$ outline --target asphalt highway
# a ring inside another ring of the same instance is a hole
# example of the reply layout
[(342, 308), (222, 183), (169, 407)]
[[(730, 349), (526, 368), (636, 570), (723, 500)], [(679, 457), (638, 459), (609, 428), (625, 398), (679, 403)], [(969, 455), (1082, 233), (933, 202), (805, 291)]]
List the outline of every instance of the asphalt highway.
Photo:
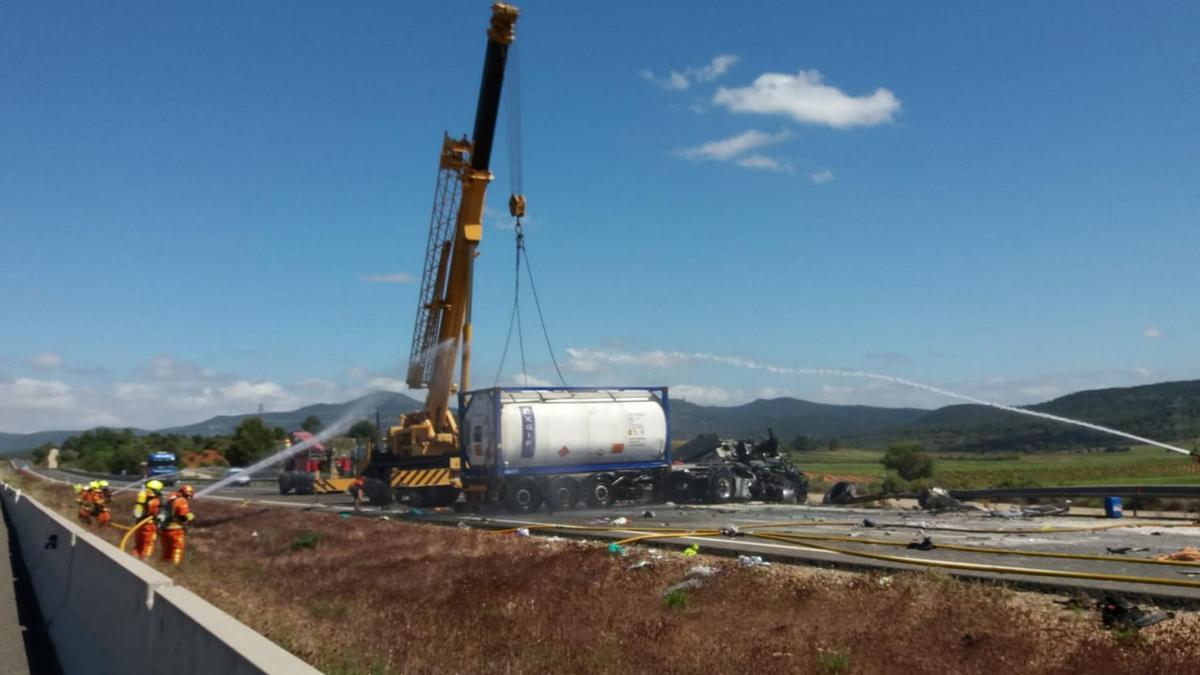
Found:
[[(951, 574), (1056, 591), (1117, 592), (1166, 604), (1200, 605), (1200, 564), (1163, 565), (1143, 562), (1160, 553), (1170, 553), (1200, 542), (1200, 524), (1178, 519), (1127, 518), (1117, 519), (1073, 515), (1025, 518), (999, 517), (982, 513), (932, 513), (916, 509), (761, 504), (689, 505), (667, 503), (618, 505), (608, 509), (584, 509), (516, 515), (501, 511), (470, 514), (447, 509), (423, 510), (396, 505), (388, 509), (366, 506), (360, 515), (492, 529), (527, 527), (533, 535), (578, 536), (618, 541), (654, 530), (671, 529), (705, 532), (736, 528), (739, 536), (682, 533), (632, 546), (683, 547), (697, 542), (706, 553), (758, 555), (779, 562), (888, 571), (907, 569), (941, 569)], [(255, 481), (251, 486), (226, 486), (207, 498), (261, 503), (285, 507), (341, 511), (353, 508), (350, 495), (281, 496), (273, 483)], [(42, 475), (56, 480), (79, 481), (80, 475), (44, 469)], [(931, 551), (905, 548), (929, 537)], [(770, 539), (744, 535), (756, 532), (774, 536)], [(194, 481), (198, 490), (207, 482)]]

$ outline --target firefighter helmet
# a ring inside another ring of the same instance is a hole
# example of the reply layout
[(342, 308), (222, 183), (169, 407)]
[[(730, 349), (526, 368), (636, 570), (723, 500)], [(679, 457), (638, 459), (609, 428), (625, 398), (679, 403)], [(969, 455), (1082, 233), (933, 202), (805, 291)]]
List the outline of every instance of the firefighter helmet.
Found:
[(179, 490), (179, 494), (185, 497), (191, 499), (194, 495), (194, 489), (189, 485), (184, 484)]
[(156, 492), (160, 492), (163, 490), (164, 486), (162, 482), (158, 480), (149, 480), (145, 485), (147, 489)]

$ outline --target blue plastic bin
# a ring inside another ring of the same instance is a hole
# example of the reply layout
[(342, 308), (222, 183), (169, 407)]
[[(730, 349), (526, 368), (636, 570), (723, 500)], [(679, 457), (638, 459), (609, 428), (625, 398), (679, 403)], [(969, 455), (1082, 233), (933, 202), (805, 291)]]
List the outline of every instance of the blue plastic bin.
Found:
[(1111, 496), (1105, 498), (1104, 501), (1105, 515), (1109, 518), (1121, 518), (1123, 514), (1122, 509), (1122, 502), (1121, 497)]

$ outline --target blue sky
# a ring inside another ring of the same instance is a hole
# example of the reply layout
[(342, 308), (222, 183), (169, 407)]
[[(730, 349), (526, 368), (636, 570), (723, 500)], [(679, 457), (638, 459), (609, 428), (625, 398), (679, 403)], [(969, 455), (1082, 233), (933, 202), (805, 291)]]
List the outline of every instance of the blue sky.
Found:
[[(517, 31), (528, 244), (558, 359), (570, 384), (667, 384), (692, 401), (731, 404), (762, 396), (791, 395), (828, 402), (932, 407), (948, 403), (925, 393), (850, 380), (786, 378), (685, 357), (699, 351), (793, 366), (865, 369), (924, 381), (1007, 403), (1033, 403), (1078, 389), (1200, 377), (1196, 288), (1200, 287), (1200, 7), (1192, 3), (781, 3), (605, 5), (525, 2)], [(184, 423), (222, 412), (277, 409), (400, 386), (411, 337), (417, 285), (364, 280), (420, 275), (441, 134), (470, 131), (485, 43), (488, 3), (107, 3), (82, 6), (41, 2), (10, 5), (0, 17), (0, 309), (6, 320), (0, 352), (0, 431)], [(475, 383), (489, 386), (496, 374), (512, 296), (513, 232), (503, 209), (511, 184), (502, 113), (484, 241), (477, 267)], [(551, 382), (554, 373), (529, 310), (525, 330), (532, 381)], [(519, 376), (510, 355), (501, 381)]]

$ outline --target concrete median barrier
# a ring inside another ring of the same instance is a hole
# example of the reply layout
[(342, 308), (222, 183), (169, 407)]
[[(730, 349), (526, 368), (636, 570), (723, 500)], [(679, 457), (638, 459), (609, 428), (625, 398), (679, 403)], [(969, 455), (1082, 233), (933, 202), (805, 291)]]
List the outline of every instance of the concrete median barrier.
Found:
[(65, 673), (130, 672), (184, 675), (320, 672), (196, 595), (173, 584), (172, 580), (8, 485), (0, 484), (0, 500), (10, 517), (47, 629)]

